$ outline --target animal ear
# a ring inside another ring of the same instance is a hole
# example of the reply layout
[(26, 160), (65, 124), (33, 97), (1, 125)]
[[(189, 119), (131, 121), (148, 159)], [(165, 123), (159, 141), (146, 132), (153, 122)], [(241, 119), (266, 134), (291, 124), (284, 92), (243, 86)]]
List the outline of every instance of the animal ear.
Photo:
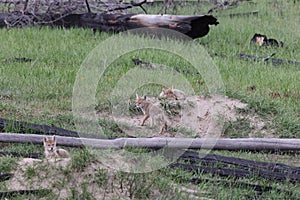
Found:
[(56, 141), (56, 136), (53, 136), (53, 140)]
[(136, 92), (136, 97), (138, 100), (139, 96)]
[(145, 100), (146, 100), (146, 95), (144, 94), (142, 98)]
[(44, 137), (43, 141), (46, 142), (47, 142), (47, 137)]

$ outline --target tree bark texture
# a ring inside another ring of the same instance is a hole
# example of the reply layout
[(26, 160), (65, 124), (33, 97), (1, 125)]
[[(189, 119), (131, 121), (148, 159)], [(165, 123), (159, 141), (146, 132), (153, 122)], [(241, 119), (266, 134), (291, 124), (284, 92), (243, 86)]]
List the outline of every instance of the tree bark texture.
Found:
[[(57, 136), (57, 141), (58, 145), (77, 147), (85, 146), (100, 149), (119, 149), (127, 147), (152, 148), (155, 149), (165, 148), (200, 149), (229, 150), (242, 150), (265, 151), (300, 151), (300, 139), (289, 139), (267, 138), (239, 138), (235, 139), (221, 138), (128, 138), (106, 139), (84, 138), (67, 137), (63, 136)], [(42, 144), (45, 135), (31, 134), (1, 133), (0, 133), (0, 142), (26, 143)]]
[(154, 31), (159, 28), (163, 28), (177, 31), (194, 39), (207, 35), (210, 29), (209, 25), (217, 25), (218, 23), (217, 19), (210, 15), (196, 15), (192, 16), (174, 15), (158, 15), (136, 14), (101, 14), (86, 12), (88, 13), (76, 14), (58, 14), (34, 13), (36, 14), (16, 12), (14, 13), (0, 13), (0, 28), (9, 27), (39, 26), (65, 27), (66, 28), (77, 27), (94, 29), (95, 31), (114, 32), (116, 33), (138, 28), (150, 28)]

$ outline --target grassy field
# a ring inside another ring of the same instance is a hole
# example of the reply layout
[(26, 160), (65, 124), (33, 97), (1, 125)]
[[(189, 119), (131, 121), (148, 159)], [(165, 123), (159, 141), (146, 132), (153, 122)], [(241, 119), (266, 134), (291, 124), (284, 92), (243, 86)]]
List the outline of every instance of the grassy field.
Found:
[[(252, 4), (245, 2), (235, 8), (223, 10), (213, 13), (220, 23), (217, 27), (211, 27), (208, 35), (195, 41), (203, 46), (207, 52), (218, 54), (212, 58), (218, 69), (225, 87), (225, 92), (228, 97), (237, 99), (249, 105), (249, 109), (244, 114), (249, 116), (254, 113), (267, 122), (264, 130), (272, 132), (273, 137), (292, 138), (300, 138), (300, 66), (290, 64), (274, 65), (270, 63), (240, 60), (237, 54), (242, 53), (263, 57), (276, 53), (273, 57), (287, 60), (300, 61), (300, 2), (289, 0), (254, 0)], [(42, 124), (52, 125), (76, 131), (72, 110), (73, 89), (77, 73), (82, 63), (95, 47), (113, 35), (109, 33), (94, 33), (90, 30), (78, 29), (60, 29), (30, 27), (22, 29), (1, 29), (0, 58), (1, 62), (0, 69), (0, 117)], [(73, 158), (70, 166), (62, 172), (67, 174), (66, 182), (73, 181), (71, 173), (75, 173), (79, 176), (88, 176), (80, 173), (89, 168), (98, 171), (91, 179), (104, 191), (117, 189), (121, 184), (126, 192), (126, 197), (136, 199), (195, 199), (189, 192), (182, 192), (182, 186), (196, 191), (196, 195), (208, 199), (300, 199), (299, 185), (288, 182), (273, 182), (256, 177), (239, 180), (227, 179), (206, 174), (196, 175), (178, 170), (169, 170), (167, 167), (153, 172), (142, 174), (134, 174), (119, 172), (112, 172), (90, 168), (96, 161), (87, 151), (69, 148)], [(181, 69), (188, 69), (193, 70), (191, 65), (181, 58), (162, 51), (144, 49), (123, 55), (115, 61), (108, 67), (98, 85), (96, 95), (96, 111), (110, 109), (111, 92), (120, 78), (127, 72), (135, 67), (132, 62), (131, 58), (139, 58), (148, 62), (159, 63)], [(300, 166), (298, 153), (268, 153), (213, 151), (212, 153), (260, 161), (277, 162), (295, 166)], [(259, 47), (250, 44), (250, 40), (255, 33), (261, 33), (285, 43), (285, 48)], [(23, 144), (0, 144), (1, 151), (27, 152), (43, 152), (43, 145)], [(227, 125), (227, 131), (225, 137), (245, 137), (241, 132), (247, 132), (251, 128), (248, 122), (241, 120)], [(86, 189), (88, 180), (78, 188), (72, 188), (72, 199), (119, 199), (116, 197), (108, 196), (100, 198)], [(203, 14), (212, 6), (208, 3), (204, 3), (199, 6), (192, 5), (183, 7), (177, 6), (175, 10), (167, 11), (174, 14)], [(196, 95), (205, 95), (209, 93), (202, 76), (187, 74), (183, 76), (190, 82)], [(17, 168), (17, 159), (9, 157), (0, 157), (0, 173), (5, 173)], [(273, 187), (273, 189), (260, 195), (251, 189), (241, 186), (239, 182), (258, 184)], [(153, 84), (136, 89), (139, 93), (156, 94), (161, 90), (161, 86)], [(198, 177), (211, 180), (195, 186), (185, 182), (190, 177)], [(107, 135), (114, 134), (115, 128), (113, 123), (101, 121)], [(234, 17), (229, 14), (250, 12), (258, 10), (258, 15)], [(32, 58), (32, 62), (15, 62), (8, 59), (18, 57)], [(29, 179), (36, 174), (37, 170), (29, 167), (25, 171)], [(146, 6), (147, 10), (152, 13), (159, 13), (160, 6), (154, 7)], [(45, 194), (41, 193), (36, 195), (28, 195), (27, 199), (38, 199)], [(45, 199), (58, 198), (55, 193), (46, 194)], [(116, 186), (109, 186), (111, 178), (117, 181)], [(7, 186), (1, 181), (0, 190), (6, 190)], [(24, 196), (15, 196), (14, 199), (24, 199)], [(16, 132), (14, 129), (5, 131)], [(228, 181), (229, 185), (221, 181)], [(120, 200), (125, 196), (119, 196)]]

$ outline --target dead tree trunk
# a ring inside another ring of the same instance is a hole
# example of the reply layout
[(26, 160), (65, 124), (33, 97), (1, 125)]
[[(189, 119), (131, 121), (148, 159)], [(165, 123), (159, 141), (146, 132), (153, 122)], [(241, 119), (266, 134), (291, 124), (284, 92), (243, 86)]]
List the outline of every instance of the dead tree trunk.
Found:
[[(57, 136), (57, 144), (65, 146), (80, 147), (84, 146), (100, 149), (119, 149), (128, 147), (147, 148), (155, 149), (166, 148), (189, 149), (203, 149), (226, 150), (232, 150), (236, 151), (240, 150), (265, 151), (300, 151), (300, 139), (289, 139), (267, 138), (240, 138), (236, 139), (218, 138), (128, 138), (106, 139), (80, 138)], [(28, 134), (0, 133), (0, 142), (27, 143), (42, 144), (44, 136), (46, 135)]]
[(181, 16), (173, 15), (156, 15), (134, 14), (103, 14), (89, 13), (91, 12), (80, 14), (68, 14), (64, 15), (60, 14), (54, 14), (52, 15), (44, 13), (27, 14), (18, 12), (16, 13), (0, 13), (0, 28), (9, 27), (17, 27), (32, 26), (36, 25), (41, 26), (65, 27), (66, 28), (75, 27), (90, 28), (96, 30), (107, 32), (119, 32), (139, 28), (150, 28), (154, 31), (159, 28), (164, 28), (180, 32), (194, 39), (207, 35), (210, 29), (209, 25), (217, 25), (218, 23), (216, 18), (210, 15)]

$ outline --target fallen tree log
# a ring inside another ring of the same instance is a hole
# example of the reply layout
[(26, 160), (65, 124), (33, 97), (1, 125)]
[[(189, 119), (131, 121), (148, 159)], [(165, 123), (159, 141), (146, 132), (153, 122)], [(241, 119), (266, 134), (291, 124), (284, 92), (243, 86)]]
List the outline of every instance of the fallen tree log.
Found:
[[(222, 177), (241, 178), (246, 178), (257, 177), (281, 182), (288, 181), (294, 183), (300, 183), (300, 167), (289, 166), (284, 164), (263, 162), (231, 157), (212, 154), (200, 154), (197, 152), (186, 151), (178, 158), (177, 162), (169, 165), (172, 168), (178, 168), (196, 173), (210, 173), (214, 175), (218, 175)], [(194, 181), (197, 181), (197, 177)]]
[(255, 161), (239, 158), (224, 156), (213, 154), (199, 154), (198, 152), (186, 151), (179, 158), (179, 160), (193, 164), (199, 164), (207, 166), (217, 166), (230, 167), (234, 166), (236, 168), (250, 171), (249, 170), (257, 172), (261, 171), (261, 170), (274, 172), (283, 173), (291, 175), (292, 174), (299, 174), (300, 176), (300, 168), (283, 164), (277, 163), (271, 163), (267, 162)]
[[(300, 151), (300, 139), (289, 139), (267, 138), (241, 138), (237, 139), (219, 138), (128, 138), (106, 139), (80, 138), (57, 136), (57, 141), (58, 145), (76, 147), (86, 146), (98, 149), (119, 149), (128, 147), (147, 148), (158, 149), (166, 147), (166, 148), (197, 149), (231, 150), (242, 150), (265, 151)], [(0, 142), (13, 143), (25, 143), (42, 144), (45, 135), (29, 134), (4, 133), (0, 133)]]
[(0, 13), (0, 28), (9, 27), (17, 27), (32, 26), (36, 25), (41, 26), (63, 27), (68, 28), (74, 27), (89, 28), (95, 30), (107, 32), (116, 32), (116, 33), (133, 29), (142, 28), (150, 28), (155, 32), (157, 28), (165, 28), (180, 32), (194, 39), (207, 35), (210, 29), (209, 26), (219, 24), (216, 18), (210, 15), (197, 15), (193, 16), (173, 15), (157, 15), (135, 14), (105, 14), (89, 13), (91, 12), (80, 14), (55, 14), (51, 15), (46, 13), (34, 13), (36, 14), (16, 12), (17, 13)]
[(185, 164), (178, 163), (174, 163), (170, 165), (170, 168), (174, 169), (175, 168), (180, 168), (186, 171), (188, 171), (198, 173), (210, 173), (214, 175), (218, 175), (222, 177), (246, 178), (250, 178), (257, 177), (264, 178), (269, 180), (278, 181), (282, 182), (287, 181), (294, 183), (300, 183), (300, 175), (298, 174), (287, 174), (272, 172), (262, 170), (258, 172), (254, 171), (238, 169), (234, 169), (221, 167), (216, 167), (200, 166)]

